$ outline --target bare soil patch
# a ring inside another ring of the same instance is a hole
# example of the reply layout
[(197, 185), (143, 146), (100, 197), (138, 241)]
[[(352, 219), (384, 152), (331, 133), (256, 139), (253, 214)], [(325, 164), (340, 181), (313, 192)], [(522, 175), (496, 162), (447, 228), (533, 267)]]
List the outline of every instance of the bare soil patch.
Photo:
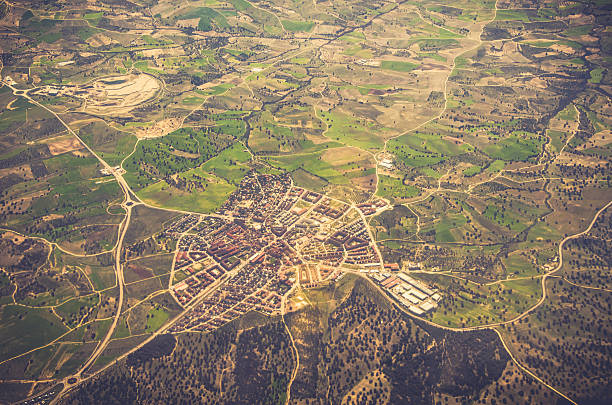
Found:
[(127, 113), (137, 106), (154, 97), (161, 88), (160, 82), (155, 77), (144, 74), (137, 75), (128, 75), (109, 77), (97, 80), (91, 84), (77, 88), (74, 95), (85, 98), (84, 110), (92, 114), (109, 115), (107, 114), (119, 115)]
[(82, 144), (78, 140), (73, 137), (69, 137), (61, 139), (56, 141), (49, 143), (49, 150), (52, 155), (57, 155), (76, 150), (82, 149)]
[(157, 122), (152, 126), (148, 127), (143, 127), (136, 131), (135, 135), (140, 139), (155, 138), (163, 136), (169, 133), (174, 131), (180, 127), (180, 120), (177, 118), (169, 118), (164, 120)]

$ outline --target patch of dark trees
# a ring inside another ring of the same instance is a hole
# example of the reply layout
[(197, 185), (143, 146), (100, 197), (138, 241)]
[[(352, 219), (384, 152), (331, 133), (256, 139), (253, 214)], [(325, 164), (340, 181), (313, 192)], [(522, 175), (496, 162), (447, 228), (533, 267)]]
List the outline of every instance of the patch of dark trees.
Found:
[[(239, 337), (236, 349), (235, 386), (237, 387), (235, 404), (249, 405), (258, 403), (263, 404), (272, 404), (279, 403), (279, 398), (284, 391), (288, 380), (288, 373), (282, 373), (275, 367), (263, 367), (261, 354), (268, 352), (270, 348), (288, 345), (286, 333), (283, 326), (279, 321), (260, 327), (246, 330)], [(292, 359), (278, 359), (276, 360), (290, 365)]]
[(34, 271), (44, 264), (47, 258), (48, 251), (46, 246), (39, 242), (33, 239), (27, 239), (19, 244), (15, 244), (11, 239), (0, 239), (0, 250), (5, 258), (16, 257), (21, 257), (19, 261), (10, 263), (6, 261), (3, 265), (4, 269), (9, 272)]
[(43, 162), (35, 162), (31, 164), (30, 163), (30, 167), (31, 171), (35, 178), (45, 177), (48, 173), (48, 171), (46, 167)]
[[(24, 181), (26, 179), (16, 174), (12, 173), (8, 175), (1, 178), (0, 179), (0, 193), (3, 192), (11, 187)], [(2, 201), (2, 203), (6, 202)]]
[(113, 367), (110, 372), (94, 378), (78, 389), (77, 389), (68, 397), (61, 401), (65, 404), (72, 404), (87, 405), (95, 403), (102, 404), (123, 404), (125, 405), (137, 403), (137, 386), (127, 370), (122, 368)]
[(172, 353), (176, 345), (176, 338), (170, 334), (163, 334), (158, 336), (157, 336), (151, 341), (127, 357), (126, 363), (128, 367), (136, 367), (149, 360), (163, 357)]
[(106, 30), (118, 32), (126, 32), (130, 30), (128, 28), (119, 26), (115, 24), (109, 19), (105, 17), (101, 17), (98, 22), (97, 27), (101, 28)]
[(59, 133), (65, 130), (65, 127), (56, 117), (51, 118), (29, 121), (15, 131), (15, 136), (27, 140), (35, 140), (48, 137)]
[[(184, 334), (177, 337), (170, 335), (161, 335), (128, 357), (124, 363), (119, 363), (100, 376), (88, 381), (63, 400), (66, 404), (108, 403), (139, 404), (161, 403), (192, 404), (282, 404), (290, 372), (293, 367), (289, 341), (282, 324), (278, 321), (239, 332), (230, 324), (209, 334)], [(138, 391), (138, 398), (133, 394)]]
[(437, 391), (453, 396), (469, 396), (477, 394), (482, 389), (500, 378), (509, 358), (507, 352), (501, 348), (498, 338), (494, 332), (490, 331), (467, 332), (463, 333), (443, 331), (432, 327), (428, 331), (440, 342), (444, 341), (444, 345), (438, 344), (432, 349), (423, 353), (413, 353), (400, 348), (392, 359), (383, 366), (384, 373), (392, 380), (391, 403), (433, 404), (433, 388), (436, 387)]

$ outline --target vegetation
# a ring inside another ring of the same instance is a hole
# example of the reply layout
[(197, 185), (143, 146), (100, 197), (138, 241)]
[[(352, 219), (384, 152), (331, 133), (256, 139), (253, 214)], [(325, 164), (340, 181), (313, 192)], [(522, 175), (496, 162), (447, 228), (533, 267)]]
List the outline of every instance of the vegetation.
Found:
[[(309, 403), (360, 404), (429, 403), (550, 404), (563, 402), (598, 403), (610, 396), (610, 182), (611, 132), (609, 76), (612, 46), (606, 1), (570, 2), (521, 2), (483, 0), (398, 2), (368, 1), (283, 1), (113, 2), (109, 8), (88, 0), (61, 2), (0, 3), (0, 24), (3, 30), (0, 99), (0, 310), (0, 402), (15, 403), (33, 395), (30, 402), (48, 402), (79, 373), (90, 378), (61, 393), (60, 403)], [(389, 290), (372, 285), (378, 264), (397, 266), (438, 293), (431, 309), (418, 316)], [(208, 299), (233, 308), (209, 323), (177, 327), (194, 315), (188, 304), (202, 290)], [(233, 286), (253, 281), (263, 274), (268, 290), (234, 298)], [(235, 285), (227, 282), (248, 261), (263, 260)], [(329, 238), (343, 226), (350, 230), (346, 244)], [(348, 260), (350, 243), (367, 256), (369, 260)], [(260, 312), (244, 313), (243, 303), (263, 302)], [(228, 259), (212, 255), (222, 244), (235, 253)], [(304, 188), (322, 195), (316, 197), (289, 187)], [(311, 265), (314, 255), (328, 264)], [(256, 259), (254, 245), (266, 255)]]
[(220, 139), (217, 144), (211, 135), (212, 131), (208, 130), (196, 130), (190, 129), (180, 129), (161, 138), (140, 141), (134, 152), (127, 160), (124, 165), (129, 174), (128, 179), (137, 188), (143, 188), (157, 179), (169, 179), (176, 174), (189, 171), (192, 167), (196, 167), (214, 157), (223, 145)]
[(378, 194), (381, 196), (396, 199), (406, 199), (414, 197), (418, 195), (420, 191), (417, 187), (413, 186), (408, 186), (404, 184), (402, 180), (393, 177), (385, 176), (379, 176)]
[(282, 20), (283, 27), (288, 31), (299, 32), (307, 32), (311, 31), (315, 24), (314, 22), (308, 21), (300, 21), (286, 20)]

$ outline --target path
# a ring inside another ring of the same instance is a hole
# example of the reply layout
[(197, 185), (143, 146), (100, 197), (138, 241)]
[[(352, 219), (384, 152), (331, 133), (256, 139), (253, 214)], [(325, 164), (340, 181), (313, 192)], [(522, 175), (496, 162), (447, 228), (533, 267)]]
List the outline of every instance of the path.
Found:
[(483, 330), (491, 329), (497, 333), (505, 349), (517, 366), (541, 383), (572, 403), (576, 405), (577, 403), (550, 385), (546, 383), (539, 377), (518, 362), (504, 341), (497, 327), (511, 324), (523, 319), (536, 310), (544, 303), (547, 297), (546, 283), (547, 277), (559, 277), (553, 275), (563, 267), (563, 247), (566, 242), (580, 237), (590, 232), (600, 215), (612, 205), (612, 201), (610, 201), (597, 211), (589, 225), (586, 229), (578, 233), (566, 237), (559, 243), (558, 252), (559, 261), (557, 266), (553, 269), (541, 276), (541, 281), (542, 295), (539, 301), (531, 307), (519, 315), (509, 320), (505, 321), (463, 328), (451, 327), (444, 326), (422, 318), (413, 314), (400, 305), (368, 277), (364, 277), (361, 273), (357, 273), (368, 281), (379, 293), (393, 304), (396, 309), (409, 316), (432, 326), (450, 331), (461, 332)]
[[(443, 89), (444, 101), (444, 105), (441, 111), (435, 116), (425, 121), (411, 129), (385, 140), (382, 151), (378, 154), (381, 155), (387, 153), (387, 147), (389, 141), (410, 133), (415, 131), (432, 122), (442, 117), (448, 109), (448, 83), (456, 67), (456, 62), (457, 58), (480, 47), (485, 41), (482, 40), (482, 35), (486, 26), (495, 21), (498, 11), (497, 0), (494, 2), (494, 11), (493, 16), (490, 21), (483, 22), (477, 41), (476, 45), (455, 55), (453, 59), (449, 73), (445, 79)], [(377, 182), (375, 194), (378, 192), (379, 178), (378, 159), (376, 159), (376, 176)], [(416, 13), (421, 17), (420, 13)]]
[[(103, 251), (96, 253), (87, 254), (83, 254), (72, 252), (62, 247), (58, 243), (50, 241), (44, 237), (36, 236), (31, 236), (23, 234), (15, 230), (8, 228), (0, 227), (0, 232), (12, 233), (22, 237), (30, 239), (39, 240), (43, 242), (48, 245), (51, 249), (52, 254), (52, 248), (56, 248), (62, 252), (71, 256), (76, 257), (93, 257), (102, 255), (113, 252), (113, 251), (117, 245), (118, 241), (116, 242), (115, 247), (108, 250)], [(110, 226), (120, 226), (120, 222), (119, 224), (103, 224)], [(100, 224), (89, 224), (88, 226), (94, 226)]]
[[(114, 176), (124, 194), (124, 199), (122, 205), (126, 212), (125, 216), (118, 228), (118, 235), (117, 242), (115, 246), (115, 264), (114, 268), (116, 283), (119, 289), (119, 295), (117, 303), (117, 309), (111, 325), (106, 335), (86, 362), (75, 374), (64, 379), (65, 382), (72, 377), (79, 379), (82, 373), (88, 369), (97, 359), (107, 346), (110, 341), (115, 329), (122, 311), (124, 296), (124, 290), (123, 267), (121, 263), (121, 254), (123, 241), (131, 219), (131, 211), (135, 202), (131, 199), (134, 195), (126, 181), (118, 171), (113, 170), (111, 166), (96, 153), (90, 146), (86, 144), (74, 130), (54, 111), (30, 97), (25, 90), (16, 89), (14, 86), (2, 79), (0, 82), (11, 90), (15, 96), (20, 96), (50, 113), (67, 129), (69, 133), (77, 139), (91, 155), (95, 157), (105, 169)], [(63, 388), (52, 403), (56, 402), (68, 388), (68, 384), (65, 383)], [(55, 342), (50, 342), (47, 346)]]
[[(547, 297), (545, 284), (548, 277), (553, 277), (553, 275), (563, 267), (563, 246), (567, 241), (578, 238), (588, 233), (592, 228), (601, 214), (612, 205), (612, 201), (610, 201), (597, 212), (587, 228), (583, 231), (566, 237), (559, 243), (558, 252), (559, 261), (557, 267), (540, 276), (541, 280), (542, 295), (538, 302), (524, 312), (509, 320), (498, 322), (468, 327), (450, 327), (438, 324), (415, 315), (405, 309), (388, 296), (388, 294), (366, 276), (364, 278), (370, 282), (376, 289), (399, 309), (411, 317), (419, 320), (436, 327), (451, 331), (455, 331), (459, 332), (492, 329), (496, 327), (514, 323), (524, 318), (539, 308), (543, 304)], [(355, 273), (360, 275), (363, 277), (361, 273)]]
[[(143, 202), (133, 193), (128, 184), (121, 174), (116, 172), (87, 145), (60, 117), (57, 113), (34, 100), (23, 90), (18, 90), (6, 82), (1, 82), (11, 89), (14, 95), (23, 97), (32, 103), (49, 112), (58, 119), (60, 123), (66, 127), (70, 134), (77, 138), (84, 147), (113, 175), (120, 186), (125, 196), (124, 201), (121, 205), (125, 210), (125, 217), (119, 225), (117, 242), (114, 248), (115, 264), (114, 268), (116, 283), (119, 287), (119, 297), (115, 314), (110, 328), (103, 340), (99, 343), (95, 350), (87, 361), (74, 376), (79, 382), (84, 380), (81, 376), (98, 358), (105, 349), (110, 341), (122, 311), (124, 296), (124, 286), (123, 267), (121, 263), (121, 252), (125, 236), (131, 220), (131, 213), (134, 206), (141, 205), (157, 208)], [(469, 328), (449, 328), (432, 323), (436, 326), (444, 329), (465, 331), (470, 330), (489, 329), (493, 328), (498, 334), (504, 346), (518, 366), (542, 383), (573, 403), (575, 403), (564, 395), (548, 385), (518, 363), (508, 349), (500, 334), (494, 327), (518, 321), (537, 309), (546, 300), (546, 277), (558, 277), (553, 275), (557, 271), (562, 268), (563, 262), (562, 250), (565, 243), (570, 240), (582, 236), (590, 231), (601, 213), (611, 205), (612, 201), (597, 212), (589, 226), (585, 231), (564, 238), (559, 245), (559, 263), (557, 267), (542, 276), (541, 281), (543, 293), (541, 299), (532, 307), (512, 320)], [(448, 82), (456, 66), (456, 61), (459, 56), (478, 48), (484, 42), (481, 38), (486, 26), (495, 19), (497, 12), (497, 3), (496, 1), (494, 17), (488, 22), (483, 23), (477, 44), (454, 57), (450, 72), (444, 82), (444, 106), (438, 115), (399, 135), (385, 140), (381, 154), (386, 152), (388, 141), (416, 130), (442, 117), (448, 109)], [(299, 354), (292, 335), (285, 321), (285, 301), (283, 301), (282, 310), (282, 319), (291, 341), (296, 357), (296, 366), (287, 387), (287, 404), (290, 400), (290, 389), (299, 369)], [(164, 332), (177, 320), (190, 310), (194, 306), (190, 306), (182, 313), (139, 345), (129, 352), (130, 353), (138, 349), (158, 335)], [(282, 61), (308, 51), (312, 49), (308, 47), (286, 58), (282, 58), (273, 63), (272, 66)], [(378, 158), (374, 155), (376, 163), (376, 191), (379, 186)], [(62, 395), (70, 389), (67, 383), (53, 403), (60, 399)], [(441, 178), (439, 178), (437, 190), (430, 193), (426, 198), (441, 190)], [(187, 214), (193, 214), (190, 212), (168, 209), (163, 210)], [(138, 140), (132, 151), (121, 163), (134, 153), (138, 144)], [(378, 256), (382, 259), (376, 243), (374, 244)], [(420, 229), (419, 218), (416, 214), (417, 218), (418, 234)], [(108, 365), (92, 375), (107, 369)], [(181, 126), (189, 115), (188, 113), (183, 119)], [(242, 82), (248, 86), (244, 77)], [(368, 231), (373, 241), (370, 229)], [(315, 8), (316, 1), (312, 0)], [(54, 243), (43, 239), (50, 244)], [(281, 28), (285, 30), (281, 22)], [(273, 12), (271, 14), (278, 18)], [(193, 110), (200, 108), (203, 104)], [(127, 353), (119, 358), (125, 357)], [(194, 300), (194, 304), (199, 300)]]
[(299, 367), (299, 353), (292, 335), (290, 330), (285, 320), (286, 308), (286, 302), (287, 298), (295, 287), (295, 285), (286, 295), (282, 297), (281, 306), (281, 318), (291, 342), (292, 348), (295, 355), (295, 367), (292, 372), (290, 379), (287, 385), (286, 395), (286, 399), (285, 404), (289, 404), (290, 400), (291, 392), (291, 387), (297, 375)]
[(501, 333), (497, 329), (493, 329), (498, 336), (504, 348), (509, 355), (512, 360), (521, 370), (529, 375), (541, 384), (545, 386), (559, 395), (574, 405), (578, 405), (576, 402), (558, 390), (544, 381), (539, 377), (521, 364), (514, 356), (509, 348), (505, 342)]

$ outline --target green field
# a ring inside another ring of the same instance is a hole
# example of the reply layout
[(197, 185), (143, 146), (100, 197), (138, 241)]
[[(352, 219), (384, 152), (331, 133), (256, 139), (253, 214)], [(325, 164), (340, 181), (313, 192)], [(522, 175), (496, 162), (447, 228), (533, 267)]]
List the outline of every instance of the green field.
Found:
[(379, 175), (379, 183), (377, 191), (377, 195), (388, 198), (395, 199), (408, 199), (419, 195), (420, 190), (417, 186), (405, 185), (401, 179), (396, 178), (384, 175)]
[(525, 132), (523, 133), (515, 133), (508, 137), (502, 139), (485, 147), (484, 150), (491, 158), (506, 161), (526, 161), (536, 156), (540, 153), (543, 142), (543, 140), (533, 134)]
[(382, 128), (367, 120), (356, 118), (343, 113), (334, 111), (328, 112), (322, 111), (320, 115), (328, 127), (326, 135), (329, 139), (339, 142), (348, 146), (354, 146), (365, 150), (379, 149), (383, 146), (383, 141), (377, 134)]
[(169, 317), (169, 313), (162, 308), (152, 308), (147, 315), (146, 332), (155, 332), (167, 321)]
[(597, 84), (601, 83), (605, 70), (606, 69), (600, 68), (595, 68), (597, 69), (593, 69), (590, 73), (590, 77), (589, 82), (594, 83), (592, 84)]
[(319, 153), (305, 154), (306, 155), (297, 154), (289, 156), (280, 156), (272, 158), (268, 158), (267, 161), (274, 166), (290, 172), (292, 172), (298, 169), (303, 169), (317, 176), (330, 180), (340, 178), (341, 173), (334, 168), (331, 164), (320, 159), (322, 152), (317, 152)]
[(473, 165), (475, 166), (471, 166), (463, 170), (463, 175), (467, 177), (472, 177), (480, 173), (483, 169), (483, 167), (481, 166)]
[(518, 253), (514, 253), (503, 260), (506, 269), (506, 273), (508, 277), (520, 277), (536, 275), (538, 274), (537, 269), (532, 261), (527, 257), (523, 255)]
[[(516, 21), (527, 22), (544, 21), (548, 21), (551, 19), (543, 12), (533, 13), (532, 10), (519, 10), (503, 9), (501, 10), (497, 10), (496, 19), (498, 21)], [(538, 11), (542, 11), (542, 9)]]
[(25, 193), (29, 190), (35, 190), (43, 187), (49, 191), (33, 200), (28, 214), (21, 216), (15, 224), (26, 224), (32, 216), (57, 215), (71, 218), (71, 220), (59, 223), (55, 226), (42, 229), (38, 234), (57, 241), (68, 239), (73, 225), (81, 221), (86, 222), (93, 218), (107, 215), (106, 210), (108, 203), (120, 197), (120, 189), (117, 183), (113, 181), (101, 181), (96, 159), (65, 154), (56, 156), (45, 161), (48, 170), (53, 172), (54, 176), (49, 176), (44, 183), (32, 182), (31, 184), (23, 183), (13, 188), (13, 192), (18, 194)]
[(315, 22), (304, 21), (286, 20), (282, 20), (282, 24), (284, 28), (288, 31), (297, 32), (307, 32), (311, 31), (314, 26)]
[(435, 238), (436, 242), (440, 243), (451, 242), (455, 242), (456, 240), (455, 236), (454, 236), (452, 231), (466, 224), (467, 222), (467, 218), (460, 214), (448, 214), (441, 218), (435, 225)]
[(390, 70), (398, 72), (409, 72), (420, 66), (414, 63), (399, 61), (381, 61), (381, 68), (383, 69)]
[(112, 266), (88, 266), (84, 269), (91, 273), (87, 275), (91, 280), (95, 289), (99, 291), (109, 288), (115, 285), (116, 279), (114, 270)]
[(359, 43), (364, 41), (365, 40), (365, 36), (362, 32), (356, 31), (352, 31), (340, 37), (340, 40), (351, 43)]
[(546, 241), (549, 240), (553, 241), (561, 239), (561, 233), (557, 230), (548, 225), (544, 222), (537, 222), (529, 231), (527, 238), (529, 242), (536, 242), (542, 240)]
[(123, 167), (128, 171), (126, 177), (132, 186), (138, 189), (143, 188), (155, 181), (156, 178), (165, 177), (190, 170), (191, 168), (196, 167), (217, 154), (217, 147), (210, 137), (210, 130), (197, 130), (190, 128), (183, 128), (161, 138), (143, 140), (139, 142), (135, 151), (126, 161)]
[(144, 61), (139, 61), (135, 62), (133, 66), (137, 69), (145, 73), (147, 73), (155, 76), (159, 76), (164, 74), (164, 72), (158, 69), (153, 68), (149, 67), (149, 62), (146, 60), (142, 60)]
[(587, 35), (592, 31), (593, 27), (593, 25), (589, 24), (586, 25), (576, 26), (569, 28), (564, 31), (563, 32), (563, 36), (564, 35), (571, 38), (572, 37)]
[(571, 135), (565, 132), (554, 130), (548, 130), (547, 133), (551, 140), (551, 145), (553, 149), (557, 152), (561, 151), (562, 148), (565, 143), (565, 142)]
[(576, 109), (574, 105), (570, 104), (560, 112), (557, 114), (556, 118), (567, 121), (575, 121), (578, 117), (578, 115)]
[(402, 162), (408, 166), (419, 167), (434, 165), (450, 157), (460, 155), (470, 151), (474, 148), (466, 144), (457, 145), (453, 142), (443, 139), (441, 136), (422, 132), (415, 132), (393, 139), (388, 143), (388, 147)]
[(234, 185), (228, 183), (224, 180), (216, 177), (209, 177), (210, 181), (205, 183), (206, 187), (204, 191), (199, 191), (185, 192), (169, 186), (165, 181), (161, 181), (154, 183), (139, 191), (138, 196), (151, 205), (161, 207), (179, 210), (206, 213), (212, 212), (221, 206), (227, 198), (236, 188)]
[(200, 7), (179, 15), (176, 19), (179, 20), (183, 20), (199, 18), (198, 29), (202, 31), (210, 31), (214, 28), (222, 29), (229, 27), (227, 20), (221, 13), (214, 9), (207, 7)]
[(487, 168), (487, 172), (492, 173), (496, 173), (500, 171), (505, 168), (506, 163), (502, 160), (496, 160), (490, 164)]
[(243, 144), (238, 142), (225, 149), (217, 156), (209, 160), (202, 165), (201, 169), (224, 179), (233, 184), (238, 185), (246, 173), (248, 172), (249, 168), (246, 164), (251, 158), (251, 154), (246, 150)]
[(514, 214), (513, 212), (503, 208), (496, 205), (488, 205), (482, 215), (487, 218), (501, 226), (506, 228), (512, 231), (519, 232), (525, 229), (527, 225), (525, 224), (519, 216)]
[(329, 184), (326, 180), (311, 173), (301, 168), (299, 168), (290, 173), (293, 179), (296, 186), (306, 188), (317, 192), (321, 192), (327, 184)]
[(93, 307), (97, 306), (99, 303), (99, 299), (97, 295), (91, 295), (87, 297), (76, 298), (67, 302), (56, 308), (56, 313), (65, 319), (65, 321), (71, 328), (76, 327), (84, 315)]
[(195, 91), (199, 94), (206, 96), (213, 95), (217, 95), (221, 94), (234, 87), (235, 87), (235, 85), (231, 83), (227, 83), (225, 84), (217, 85), (205, 90), (196, 89)]
[(79, 135), (83, 141), (91, 147), (102, 158), (111, 166), (118, 166), (124, 158), (132, 152), (137, 140), (136, 136), (107, 127), (105, 123), (94, 123), (84, 127), (79, 131)]
[(450, 277), (420, 275), (426, 279), (432, 281), (447, 293), (453, 296), (453, 300), (444, 300), (439, 309), (429, 316), (433, 322), (446, 326), (457, 327), (474, 326), (511, 319), (524, 311), (537, 302), (541, 294), (539, 279), (527, 279), (511, 281), (505, 281), (499, 284), (487, 286), (481, 286), (456, 280)]
[(0, 362), (19, 354), (46, 344), (58, 337), (68, 329), (60, 323), (62, 322), (46, 309), (37, 309), (20, 307), (19, 306), (5, 306), (0, 309), (0, 338), (4, 343), (0, 351)]

